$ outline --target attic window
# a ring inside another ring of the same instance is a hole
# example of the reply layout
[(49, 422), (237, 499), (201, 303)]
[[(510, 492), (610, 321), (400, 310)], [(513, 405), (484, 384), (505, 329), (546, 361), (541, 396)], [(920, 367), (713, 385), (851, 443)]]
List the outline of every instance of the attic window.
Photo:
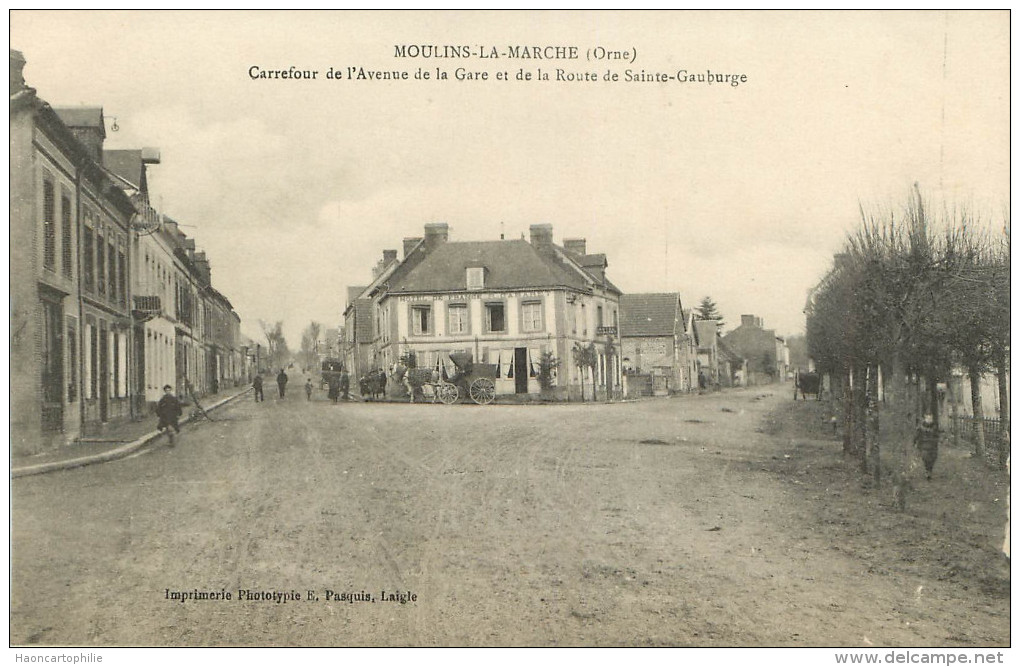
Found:
[(484, 279), (485, 269), (482, 267), (470, 267), (466, 269), (466, 281), (467, 289), (480, 289), (484, 288)]

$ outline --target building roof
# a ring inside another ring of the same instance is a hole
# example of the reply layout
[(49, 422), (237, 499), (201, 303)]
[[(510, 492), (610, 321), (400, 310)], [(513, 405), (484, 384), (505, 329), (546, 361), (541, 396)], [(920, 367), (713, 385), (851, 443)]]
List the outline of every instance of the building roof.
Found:
[(552, 256), (537, 251), (532, 244), (524, 240), (501, 240), (476, 242), (445, 242), (432, 249), (419, 263), (404, 274), (395, 275), (389, 286), (389, 292), (435, 292), (466, 291), (466, 268), (483, 266), (486, 270), (484, 288), (488, 290), (534, 288), (560, 286), (587, 289), (587, 283), (577, 271)]
[(366, 286), (347, 286), (347, 302), (349, 306), (355, 302), (355, 301), (361, 294), (366, 288)]
[(64, 124), (69, 127), (93, 127), (99, 129), (105, 138), (105, 128), (103, 118), (103, 111), (101, 107), (79, 106), (77, 107), (53, 107), (54, 110)]
[(740, 363), (744, 362), (744, 358), (731, 348), (720, 338), (718, 341), (718, 348), (721, 356), (725, 359), (731, 362)]
[(711, 347), (717, 336), (718, 328), (718, 323), (714, 320), (695, 320), (694, 323), (695, 332), (699, 347)]
[(678, 293), (646, 293), (642, 294), (623, 294), (620, 298), (620, 336), (673, 336), (677, 330), (680, 300)]
[(141, 190), (144, 183), (144, 170), (141, 150), (103, 150), (103, 166), (137, 189)]

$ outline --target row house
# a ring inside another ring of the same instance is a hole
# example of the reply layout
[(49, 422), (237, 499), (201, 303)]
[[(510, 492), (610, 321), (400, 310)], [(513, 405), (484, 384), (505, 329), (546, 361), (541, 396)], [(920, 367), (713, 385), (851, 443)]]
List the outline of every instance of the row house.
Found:
[(741, 324), (722, 338), (723, 342), (737, 354), (747, 360), (746, 385), (751, 386), (785, 380), (789, 369), (789, 351), (784, 339), (776, 334), (775, 330), (765, 329), (761, 318), (751, 314), (743, 314), (741, 318)]
[[(602, 394), (620, 389), (621, 371), (619, 348), (613, 343), (619, 324), (620, 290), (604, 275), (608, 264), (603, 254), (588, 255), (585, 239), (567, 239), (562, 246), (554, 244), (551, 224), (531, 225), (530, 239), (451, 243), (446, 223), (426, 224), (424, 236), (404, 239), (402, 260), (394, 250), (385, 250), (371, 283), (355, 295), (349, 294), (344, 325), (348, 366), (354, 369), (394, 366), (407, 352), (414, 352), (418, 366), (435, 368), (448, 376), (456, 371), (448, 355), (468, 351), (476, 362), (494, 364), (498, 369), (495, 382), (497, 394), (535, 394), (541, 391), (537, 378), (541, 354), (550, 351), (561, 363), (554, 379), (557, 393), (578, 399), (591, 391), (592, 379)], [(595, 369), (579, 368), (574, 361), (573, 346), (595, 344), (598, 360)]]
[(12, 450), (17, 453), (34, 453), (81, 436), (82, 425), (130, 415), (128, 385), (130, 317), (130, 286), (126, 278), (128, 229), (135, 207), (97, 162), (96, 146), (104, 135), (100, 114), (63, 114), (74, 126), (69, 128), (60, 114), (37, 96), (21, 77), (25, 61), (19, 52), (10, 51), (10, 100), (11, 380)]
[(697, 355), (697, 388), (704, 389), (727, 388), (737, 386), (747, 386), (748, 362), (741, 354), (729, 346), (722, 335), (718, 321), (714, 320), (693, 320), (691, 329), (694, 333), (694, 343)]
[(642, 293), (638, 294), (625, 294), (620, 297), (621, 325), (620, 335), (625, 377), (625, 395), (632, 396), (663, 395), (691, 391), (697, 383), (697, 357), (694, 334), (689, 328), (692, 316), (684, 311), (679, 293)]
[[(92, 437), (111, 421), (143, 417), (166, 383), (183, 393), (182, 379), (195, 376), (178, 362), (180, 333), (183, 327), (200, 352), (210, 347), (238, 350), (238, 320), (224, 297), (210, 292), (207, 263), (203, 282), (201, 256), (188, 249), (175, 224), (166, 224), (149, 205), (144, 168), (159, 161), (156, 151), (104, 151), (105, 121), (100, 107), (53, 108), (24, 82), (25, 57), (10, 50), (10, 76), (11, 404), (12, 454), (31, 454)], [(202, 302), (211, 300), (226, 328), (207, 341), (201, 322)], [(240, 374), (233, 359), (223, 365), (227, 373)]]

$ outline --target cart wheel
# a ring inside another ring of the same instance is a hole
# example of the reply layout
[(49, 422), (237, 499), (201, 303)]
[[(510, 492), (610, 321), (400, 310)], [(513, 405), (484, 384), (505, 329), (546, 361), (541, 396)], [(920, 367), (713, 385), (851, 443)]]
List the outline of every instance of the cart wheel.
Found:
[(456, 403), (459, 397), (459, 392), (457, 387), (453, 384), (444, 382), (435, 386), (435, 390), (438, 398), (444, 404), (448, 405)]
[(495, 386), (493, 381), (488, 378), (478, 378), (472, 382), (469, 388), (469, 392), (472, 399), (476, 404), (485, 405), (491, 403), (495, 397)]

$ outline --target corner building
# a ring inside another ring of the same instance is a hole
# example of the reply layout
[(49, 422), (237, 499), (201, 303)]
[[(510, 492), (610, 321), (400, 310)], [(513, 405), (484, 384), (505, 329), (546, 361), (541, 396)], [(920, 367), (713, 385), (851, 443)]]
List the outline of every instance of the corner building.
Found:
[[(595, 344), (599, 356), (594, 381), (601, 397), (620, 388), (620, 355), (612, 337), (618, 326), (620, 291), (605, 275), (608, 262), (603, 254), (588, 255), (585, 239), (567, 239), (562, 247), (553, 243), (552, 225), (540, 224), (530, 226), (530, 239), (450, 243), (447, 223), (426, 224), (424, 237), (404, 239), (404, 259), (398, 261), (395, 250), (385, 250), (373, 281), (348, 305), (348, 317), (361, 313), (360, 327), (348, 321), (347, 332), (364, 332), (366, 304), (371, 303), (371, 366), (389, 368), (407, 351), (415, 352), (418, 367), (434, 368), (451, 377), (456, 371), (449, 354), (468, 351), (476, 362), (496, 364), (499, 369), (495, 382), (498, 395), (538, 394), (541, 390), (537, 377), (542, 352), (550, 352), (561, 362), (555, 376), (555, 394), (573, 400), (591, 397), (592, 370), (577, 367), (573, 352), (574, 344)], [(347, 341), (355, 347), (367, 341)]]

